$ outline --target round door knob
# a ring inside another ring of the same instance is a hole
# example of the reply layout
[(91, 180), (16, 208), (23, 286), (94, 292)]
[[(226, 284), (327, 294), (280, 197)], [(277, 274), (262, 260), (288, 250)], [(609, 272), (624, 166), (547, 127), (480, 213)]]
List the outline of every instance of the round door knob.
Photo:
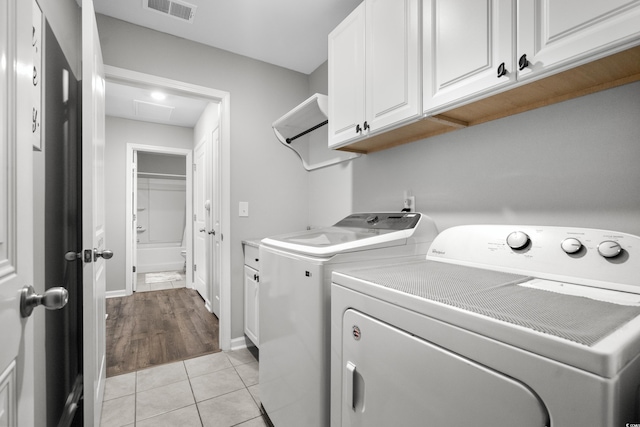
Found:
[(101, 250), (103, 251), (94, 250), (94, 261), (101, 257), (106, 260), (111, 259), (113, 256), (113, 252), (110, 250)]
[(48, 289), (43, 295), (36, 294), (33, 286), (25, 286), (21, 292), (21, 300), (20, 307), (22, 317), (29, 317), (35, 307), (41, 305), (50, 310), (57, 310), (62, 308), (68, 303), (68, 291), (62, 287), (56, 287)]
[(622, 247), (618, 242), (612, 241), (602, 241), (598, 246), (598, 251), (601, 256), (605, 258), (613, 258), (619, 255), (622, 251)]
[(574, 238), (568, 238), (564, 240), (563, 240), (561, 244), (561, 247), (564, 252), (568, 254), (574, 254), (578, 252), (582, 248), (582, 244), (578, 239)]
[(525, 233), (520, 231), (516, 231), (511, 233), (507, 237), (506, 242), (509, 247), (515, 250), (523, 249), (529, 244), (530, 240), (529, 236)]

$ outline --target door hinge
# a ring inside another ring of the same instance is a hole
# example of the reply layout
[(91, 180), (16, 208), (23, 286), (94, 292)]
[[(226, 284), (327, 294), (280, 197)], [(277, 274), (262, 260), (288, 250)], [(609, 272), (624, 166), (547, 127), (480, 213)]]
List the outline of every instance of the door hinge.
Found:
[(197, 271), (197, 266), (195, 263), (193, 266), (193, 270), (194, 272)]
[(134, 266), (132, 268), (134, 274), (136, 271), (136, 266)]
[(194, 222), (197, 221), (197, 214), (193, 214), (193, 220)]
[(193, 166), (193, 170), (195, 173), (196, 169), (196, 165), (194, 162)]

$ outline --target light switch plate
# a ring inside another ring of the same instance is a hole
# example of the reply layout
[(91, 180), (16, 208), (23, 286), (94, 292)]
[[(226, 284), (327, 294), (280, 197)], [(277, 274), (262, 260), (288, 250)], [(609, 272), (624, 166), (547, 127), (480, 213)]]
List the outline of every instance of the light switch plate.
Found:
[(248, 217), (249, 215), (249, 206), (248, 202), (239, 202), (239, 216), (242, 217)]

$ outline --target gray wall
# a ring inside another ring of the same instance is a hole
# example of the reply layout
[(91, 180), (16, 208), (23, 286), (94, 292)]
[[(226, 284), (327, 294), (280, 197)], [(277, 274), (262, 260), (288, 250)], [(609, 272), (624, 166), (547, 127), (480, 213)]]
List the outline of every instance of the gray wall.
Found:
[[(109, 17), (98, 15), (97, 20), (104, 61), (105, 64), (230, 92), (231, 116), (231, 249), (231, 305), (232, 311), (231, 338), (243, 337), (243, 256), (241, 243), (243, 239), (264, 237), (306, 228), (307, 222), (307, 175), (295, 155), (277, 141), (271, 128), (272, 122), (308, 97), (309, 85), (308, 76), (258, 61), (123, 22)], [(249, 201), (249, 217), (239, 218), (238, 213), (238, 201)]]
[[(360, 159), (355, 160), (308, 172), (309, 186), (309, 204), (308, 208), (309, 226), (314, 227), (319, 227), (332, 225), (352, 212), (353, 164)], [(310, 88), (309, 95), (316, 93), (328, 94), (328, 62), (321, 64), (309, 77)]]
[(138, 173), (144, 172), (151, 173), (160, 173), (174, 175), (186, 175), (186, 163), (184, 155), (177, 155), (149, 152), (139, 152), (137, 158), (137, 169)]
[(488, 123), (364, 156), (354, 163), (353, 195), (355, 210), (398, 210), (401, 206), (403, 190), (411, 190), (415, 196), (417, 209), (432, 216), (440, 230), (460, 224), (481, 223), (528, 224), (591, 227), (640, 234), (640, 88), (640, 83), (634, 83)]
[(126, 178), (128, 171), (126, 160), (126, 148), (129, 143), (188, 149), (193, 148), (193, 129), (181, 127), (142, 122), (108, 116), (106, 120), (105, 173), (108, 178), (108, 189), (106, 195), (106, 246), (114, 252), (114, 257), (106, 264), (106, 292), (125, 291), (126, 271), (125, 267), (126, 259)]

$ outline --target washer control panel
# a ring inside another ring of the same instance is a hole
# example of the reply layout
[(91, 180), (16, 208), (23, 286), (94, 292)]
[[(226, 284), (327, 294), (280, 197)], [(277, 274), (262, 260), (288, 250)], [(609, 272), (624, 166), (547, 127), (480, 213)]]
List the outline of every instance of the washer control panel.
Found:
[(626, 233), (596, 229), (542, 226), (476, 225), (467, 225), (447, 229), (441, 232), (433, 242), (426, 258), (454, 263), (517, 273), (547, 279), (636, 293), (640, 293), (640, 237)]

